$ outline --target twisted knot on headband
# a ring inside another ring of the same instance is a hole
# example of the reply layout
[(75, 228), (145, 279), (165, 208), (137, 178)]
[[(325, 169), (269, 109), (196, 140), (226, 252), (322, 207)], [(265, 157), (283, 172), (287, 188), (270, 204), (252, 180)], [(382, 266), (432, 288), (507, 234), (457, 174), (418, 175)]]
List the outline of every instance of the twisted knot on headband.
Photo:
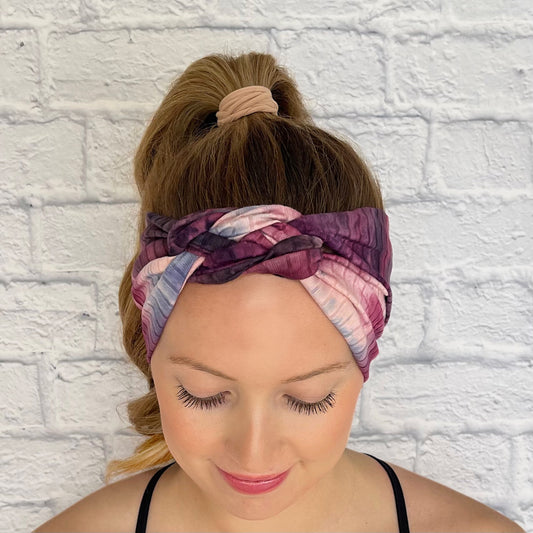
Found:
[[(136, 305), (141, 310), (142, 328), (149, 363), (165, 324), (183, 287), (188, 280), (201, 283), (226, 283), (245, 273), (266, 273), (299, 280), (337, 329), (345, 338), (366, 382), (369, 374), (369, 365), (379, 352), (376, 341), (381, 335), (390, 315), (392, 298), (389, 282), (392, 266), (392, 249), (388, 234), (388, 217), (382, 209), (366, 207), (351, 211), (303, 215), (291, 207), (275, 204), (232, 208), (217, 208), (192, 213), (179, 220), (149, 212), (146, 216), (146, 225), (141, 238), (141, 250), (132, 268), (132, 295)], [(322, 244), (329, 246), (333, 253), (323, 252)]]
[(219, 126), (226, 123), (234, 121), (243, 116), (251, 114), (259, 111), (277, 114), (278, 110), (278, 105), (272, 97), (272, 94), (269, 88), (257, 85), (251, 85), (235, 90), (224, 97), (219, 104), (219, 110), (216, 114), (218, 120), (217, 125)]

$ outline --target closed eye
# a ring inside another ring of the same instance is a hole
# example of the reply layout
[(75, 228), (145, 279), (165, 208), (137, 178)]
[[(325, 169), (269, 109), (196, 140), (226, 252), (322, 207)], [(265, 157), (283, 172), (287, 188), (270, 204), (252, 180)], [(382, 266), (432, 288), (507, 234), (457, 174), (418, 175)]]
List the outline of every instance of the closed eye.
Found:
[[(186, 407), (209, 410), (220, 406), (226, 403), (225, 398), (225, 393), (220, 393), (214, 396), (203, 398), (199, 398), (191, 394), (181, 385), (179, 384), (177, 397)], [(317, 402), (313, 403), (304, 402), (288, 396), (287, 401), (289, 407), (299, 413), (303, 413), (308, 415), (327, 412), (329, 408), (335, 406), (336, 396), (336, 391), (331, 391), (325, 398)]]

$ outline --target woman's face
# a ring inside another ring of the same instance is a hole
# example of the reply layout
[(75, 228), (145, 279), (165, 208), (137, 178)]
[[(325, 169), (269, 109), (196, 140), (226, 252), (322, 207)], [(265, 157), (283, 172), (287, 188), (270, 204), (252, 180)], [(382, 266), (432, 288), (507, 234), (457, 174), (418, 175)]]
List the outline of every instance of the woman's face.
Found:
[[(183, 483), (188, 483), (204, 516), (223, 530), (237, 529), (251, 520), (280, 525), (295, 517), (310, 518), (318, 506), (322, 511), (333, 494), (338, 497), (339, 480), (346, 468), (344, 453), (363, 379), (344, 338), (318, 306), (300, 282), (268, 274), (243, 274), (231, 282), (220, 284), (187, 283), (179, 297), (152, 357), (151, 367), (161, 414), (164, 436), (170, 451), (182, 470)], [(243, 494), (232, 488), (222, 476), (217, 467), (229, 472), (255, 476), (291, 471), (284, 482), (272, 491), (256, 495)], [(337, 369), (302, 380), (288, 380), (337, 363)], [(298, 407), (298, 402), (316, 403), (323, 401), (320, 406), (309, 409)], [(196, 368), (194, 364), (218, 371), (218, 376)], [(190, 396), (213, 399), (204, 405)]]

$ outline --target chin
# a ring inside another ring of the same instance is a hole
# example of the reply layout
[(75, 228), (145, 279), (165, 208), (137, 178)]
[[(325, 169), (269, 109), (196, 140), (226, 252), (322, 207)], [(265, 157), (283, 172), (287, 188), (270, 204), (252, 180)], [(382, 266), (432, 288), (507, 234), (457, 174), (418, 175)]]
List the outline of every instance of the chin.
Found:
[[(216, 491), (210, 498), (215, 501), (228, 513), (237, 519), (249, 521), (267, 521), (271, 520), (275, 523), (277, 517), (285, 524), (290, 519), (289, 515), (294, 516), (294, 510), (283, 512), (297, 505), (303, 497), (319, 480), (314, 481), (307, 486), (302, 483), (302, 479), (298, 475), (300, 471), (298, 468), (293, 468), (289, 475), (280, 486), (271, 491), (256, 495), (244, 494), (233, 489), (220, 475), (214, 466), (215, 473), (220, 479), (209, 488)], [(221, 524), (225, 530), (234, 529), (231, 524)], [(288, 514), (287, 518), (283, 518), (282, 514)], [(234, 524), (235, 528), (239, 528), (240, 524)], [(272, 529), (276, 529), (274, 524)]]

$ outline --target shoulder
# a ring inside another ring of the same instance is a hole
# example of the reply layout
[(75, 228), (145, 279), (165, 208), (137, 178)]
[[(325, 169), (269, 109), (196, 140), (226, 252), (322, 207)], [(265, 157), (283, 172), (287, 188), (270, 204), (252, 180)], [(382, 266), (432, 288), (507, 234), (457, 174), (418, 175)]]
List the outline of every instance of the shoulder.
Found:
[(423, 531), (428, 532), (448, 531), (446, 532), (526, 533), (520, 526), (495, 510), (474, 499), (473, 499), (446, 486), (412, 472), (394, 464), (388, 463), (397, 475), (402, 486), (411, 532)]
[(145, 489), (150, 479), (160, 467), (158, 467), (128, 477), (105, 486), (85, 497), (38, 527), (31, 533), (53, 533), (91, 531), (95, 532), (105, 532), (129, 530), (134, 531), (139, 507)]

